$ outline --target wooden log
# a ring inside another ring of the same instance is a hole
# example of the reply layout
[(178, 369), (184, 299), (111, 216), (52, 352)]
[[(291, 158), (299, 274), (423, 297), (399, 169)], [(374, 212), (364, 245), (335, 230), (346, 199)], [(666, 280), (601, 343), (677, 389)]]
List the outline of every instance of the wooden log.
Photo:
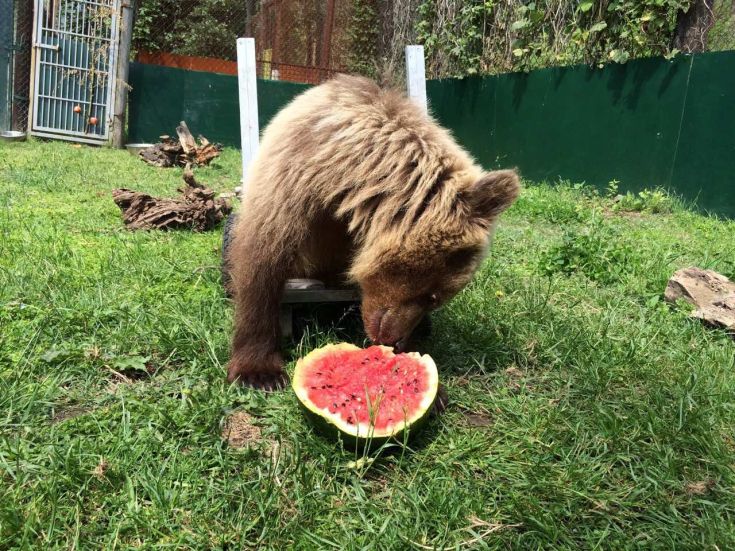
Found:
[(182, 194), (182, 198), (157, 198), (144, 193), (124, 188), (112, 190), (113, 199), (121, 210), (125, 225), (130, 229), (190, 229), (194, 231), (205, 231), (213, 228), (232, 211), (231, 203), (225, 199), (215, 198), (215, 192), (207, 187), (197, 182), (190, 170), (186, 170), (184, 176), (185, 186), (177, 190)]
[(181, 147), (185, 155), (191, 156), (197, 153), (197, 146), (196, 141), (190, 131), (185, 121), (181, 121), (179, 126), (177, 126), (176, 130)]

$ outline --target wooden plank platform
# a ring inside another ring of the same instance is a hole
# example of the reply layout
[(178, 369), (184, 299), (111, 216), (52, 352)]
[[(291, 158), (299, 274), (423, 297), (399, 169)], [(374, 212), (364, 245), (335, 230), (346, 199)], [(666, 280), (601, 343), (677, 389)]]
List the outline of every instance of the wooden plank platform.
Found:
[(355, 303), (360, 301), (360, 294), (357, 288), (326, 288), (322, 282), (315, 280), (295, 279), (287, 281), (281, 302), (280, 311), (280, 323), (282, 335), (287, 338), (293, 335), (293, 307), (302, 304), (335, 303)]
[(282, 300), (282, 304), (326, 303), (343, 302), (358, 302), (360, 299), (359, 291), (355, 289), (339, 288), (341, 289), (290, 289), (286, 288)]

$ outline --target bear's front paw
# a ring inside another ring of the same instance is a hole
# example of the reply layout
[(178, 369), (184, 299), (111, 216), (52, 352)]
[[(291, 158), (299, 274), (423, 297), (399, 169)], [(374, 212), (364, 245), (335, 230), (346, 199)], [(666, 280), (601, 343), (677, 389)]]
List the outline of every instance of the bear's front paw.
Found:
[(289, 380), (287, 373), (283, 370), (283, 362), (279, 354), (273, 354), (266, 358), (258, 359), (242, 354), (235, 354), (228, 364), (227, 380), (231, 383), (238, 382), (244, 386), (259, 390), (270, 391), (280, 390), (288, 386)]

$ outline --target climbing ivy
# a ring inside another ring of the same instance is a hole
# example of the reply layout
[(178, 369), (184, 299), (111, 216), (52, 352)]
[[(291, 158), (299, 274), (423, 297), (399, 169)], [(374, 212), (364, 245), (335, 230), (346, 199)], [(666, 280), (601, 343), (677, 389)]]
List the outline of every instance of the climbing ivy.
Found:
[(349, 53), (347, 57), (347, 68), (349, 72), (375, 77), (377, 72), (377, 49), (380, 22), (378, 16), (378, 11), (374, 0), (353, 0), (350, 21), (347, 30), (349, 45)]
[(623, 63), (631, 58), (658, 55), (670, 56), (676, 53), (670, 46), (679, 13), (688, 9), (692, 0), (539, 0), (535, 1), (513, 0), (424, 0), (420, 3), (416, 31), (418, 39), (425, 46), (430, 72), (435, 76), (528, 70), (546, 66), (584, 63), (600, 65), (611, 62)]

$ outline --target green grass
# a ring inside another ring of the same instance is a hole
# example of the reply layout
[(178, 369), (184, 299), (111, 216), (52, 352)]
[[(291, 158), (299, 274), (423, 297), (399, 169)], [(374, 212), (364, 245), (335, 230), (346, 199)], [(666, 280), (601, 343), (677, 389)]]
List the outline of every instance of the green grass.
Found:
[[(492, 254), (470, 287), (435, 317), (435, 333), (425, 349), (434, 356), (453, 403), (405, 453), (382, 454), (373, 462), (352, 463), (356, 457), (311, 432), (290, 392), (265, 395), (224, 384), (232, 310), (218, 282), (220, 231), (203, 234), (126, 232), (109, 192), (117, 186), (174, 195), (182, 172), (151, 168), (122, 152), (52, 143), (0, 145), (0, 549), (241, 549), (735, 549), (735, 341), (688, 318), (684, 308), (669, 308), (660, 297), (673, 270), (694, 264), (735, 277), (735, 224), (698, 215), (669, 200), (663, 214), (636, 204), (632, 214), (583, 186), (529, 185), (501, 224)], [(224, 420), (234, 410), (248, 411), (263, 434), (249, 446), (234, 450), (220, 437)], [(228, 149), (214, 166), (198, 171), (199, 179), (220, 191), (236, 185), (238, 154)], [(289, 360), (334, 337), (331, 327), (311, 327), (301, 342), (289, 349)]]

